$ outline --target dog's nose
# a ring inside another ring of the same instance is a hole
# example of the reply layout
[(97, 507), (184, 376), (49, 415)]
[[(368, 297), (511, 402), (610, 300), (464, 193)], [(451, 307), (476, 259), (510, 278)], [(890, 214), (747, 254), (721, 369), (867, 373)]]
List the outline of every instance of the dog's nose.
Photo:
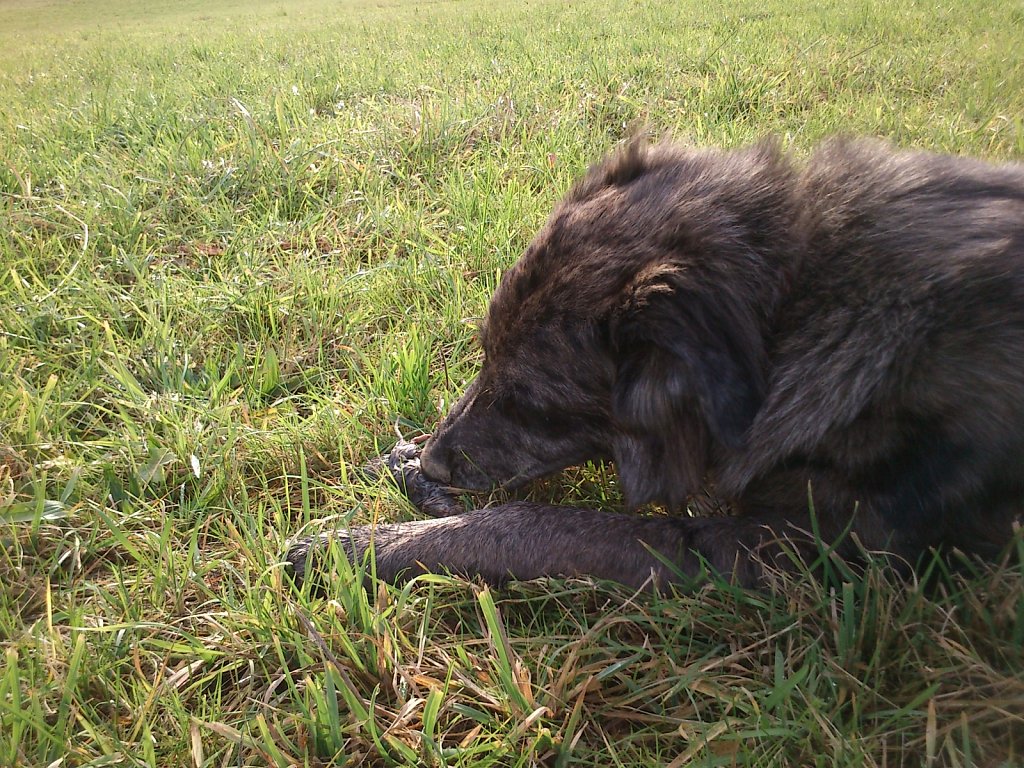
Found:
[(424, 448), (420, 456), (420, 467), (423, 473), (430, 479), (439, 483), (451, 483), (451, 469), (445, 462), (437, 457), (438, 451), (432, 450), (434, 445), (431, 439)]

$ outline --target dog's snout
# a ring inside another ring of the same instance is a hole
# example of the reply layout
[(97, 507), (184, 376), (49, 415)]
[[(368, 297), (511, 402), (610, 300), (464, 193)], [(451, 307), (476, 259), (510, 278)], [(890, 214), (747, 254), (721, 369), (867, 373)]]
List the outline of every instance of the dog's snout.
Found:
[(436, 482), (443, 483), (451, 483), (451, 467), (437, 454), (441, 453), (437, 449), (434, 440), (429, 440), (420, 455), (420, 467), (424, 474), (430, 479)]

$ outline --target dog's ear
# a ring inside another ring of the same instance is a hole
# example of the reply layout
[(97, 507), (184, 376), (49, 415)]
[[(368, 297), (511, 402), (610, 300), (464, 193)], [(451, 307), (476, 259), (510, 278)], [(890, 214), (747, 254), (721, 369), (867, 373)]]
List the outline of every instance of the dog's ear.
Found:
[(700, 486), (711, 450), (740, 448), (762, 402), (764, 391), (764, 348), (762, 334), (752, 314), (725, 296), (707, 296), (687, 284), (686, 275), (675, 268), (655, 268), (639, 276), (610, 322), (610, 339), (615, 366), (612, 411), (619, 442), (613, 449), (627, 497), (633, 504), (656, 499), (676, 505)]

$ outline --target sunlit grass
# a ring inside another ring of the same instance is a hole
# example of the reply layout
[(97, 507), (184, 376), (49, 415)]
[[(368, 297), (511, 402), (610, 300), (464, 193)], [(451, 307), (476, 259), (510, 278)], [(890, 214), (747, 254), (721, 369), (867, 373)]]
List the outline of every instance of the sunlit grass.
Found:
[[(351, 2), (76, 3), (12, 0), (0, 7), (0, 692), (0, 765), (387, 765), (1020, 765), (1024, 738), (1024, 587), (1021, 551), (990, 570), (938, 577), (927, 590), (874, 569), (818, 583), (782, 579), (764, 595), (717, 586), (688, 597), (635, 596), (608, 585), (554, 581), (493, 591), (440, 577), (366, 592), (341, 556), (326, 600), (282, 582), (279, 559), (288, 538), (329, 525), (412, 518), (416, 513), (395, 491), (358, 480), (351, 471), (403, 433), (427, 432), (472, 377), (478, 362), (471, 323), (553, 203), (588, 163), (643, 124), (693, 143), (736, 145), (773, 132), (798, 154), (835, 130), (882, 135), (900, 144), (1004, 159), (1024, 157), (1024, 7), (1018, 3), (748, 2)], [(617, 508), (620, 504), (613, 468), (589, 466), (533, 487), (535, 498)]]

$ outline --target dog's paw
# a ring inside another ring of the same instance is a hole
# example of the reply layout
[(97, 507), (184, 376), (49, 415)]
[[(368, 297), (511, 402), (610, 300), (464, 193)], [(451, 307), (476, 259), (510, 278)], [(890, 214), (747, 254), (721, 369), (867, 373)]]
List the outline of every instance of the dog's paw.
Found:
[[(420, 446), (411, 442), (399, 441), (390, 452), (371, 460), (359, 470), (359, 475), (365, 482), (375, 482), (384, 477), (393, 482), (420, 511), (432, 517), (447, 517), (464, 513), (465, 509), (458, 497), (446, 486), (429, 479), (420, 468)], [(295, 583), (312, 582), (314, 589), (322, 588), (326, 570), (323, 562), (332, 543), (336, 543), (354, 565), (359, 564), (370, 546), (370, 527), (355, 527), (348, 530), (322, 534), (297, 540), (291, 543), (284, 556), (285, 569)], [(393, 543), (399, 526), (375, 526), (378, 577), (391, 579), (409, 567), (409, 563), (393, 562), (395, 557), (380, 556), (388, 551), (388, 542)]]
[(307, 566), (307, 561), (310, 549), (313, 545), (313, 538), (306, 538), (293, 543), (286, 552), (284, 557), (285, 571), (296, 582), (301, 583), (305, 578)]
[(284, 561), (287, 573), (295, 583), (300, 584), (310, 579), (316, 579), (322, 577), (324, 570), (319, 562), (324, 558), (331, 543), (335, 542), (348, 556), (350, 560), (354, 557), (355, 545), (347, 532), (341, 531), (329, 534), (323, 534), (297, 540), (291, 543), (284, 556)]
[(383, 476), (389, 476), (415, 507), (431, 517), (444, 517), (463, 513), (465, 509), (460, 500), (447, 486), (429, 479), (422, 471), (420, 464), (420, 446), (414, 443), (400, 440), (390, 452), (374, 459), (364, 466), (362, 473), (367, 479), (375, 480)]

